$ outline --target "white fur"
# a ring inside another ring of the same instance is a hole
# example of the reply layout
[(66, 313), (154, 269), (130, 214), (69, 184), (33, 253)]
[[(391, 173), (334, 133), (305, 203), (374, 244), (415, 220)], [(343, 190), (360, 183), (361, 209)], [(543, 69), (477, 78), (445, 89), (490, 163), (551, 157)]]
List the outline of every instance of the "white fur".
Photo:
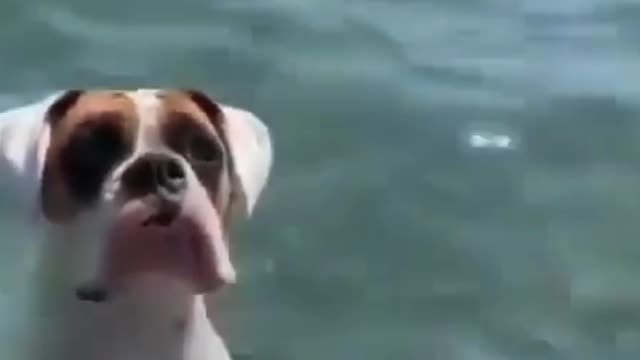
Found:
[(269, 130), (254, 114), (245, 110), (229, 106), (221, 106), (227, 120), (225, 131), (226, 131), (234, 160), (236, 173), (234, 179), (242, 193), (242, 215), (250, 216), (261, 192), (266, 184), (273, 160), (273, 152)]
[[(74, 285), (96, 273), (96, 264), (99, 256), (101, 236), (108, 220), (108, 209), (82, 214), (82, 218), (72, 227), (49, 224), (41, 215), (37, 223), (33, 222), (33, 215), (39, 215), (39, 191), (45, 151), (49, 143), (49, 127), (44, 121), (45, 111), (60, 94), (55, 94), (37, 102), (0, 113), (0, 186), (12, 199), (12, 211), (5, 215), (13, 221), (23, 221), (27, 224), (36, 224), (35, 243), (38, 255), (29, 284), (28, 300), (23, 304), (27, 311), (21, 318), (23, 327), (29, 336), (24, 351), (18, 353), (12, 360), (229, 360), (228, 350), (208, 319), (203, 296), (195, 296), (182, 284), (165, 279), (148, 278), (132, 293), (103, 305), (78, 301), (73, 295)], [(234, 190), (241, 196), (242, 215), (249, 216), (267, 180), (273, 158), (270, 135), (267, 128), (253, 113), (228, 106), (221, 106), (227, 118), (228, 138), (236, 167)], [(153, 96), (155, 89), (129, 93), (139, 110), (143, 125), (151, 128), (157, 105)], [(162, 146), (152, 141), (158, 137), (152, 136), (146, 139), (138, 138), (140, 146)], [(171, 330), (173, 325), (181, 319), (186, 320), (184, 332)], [(119, 184), (105, 184), (105, 201), (109, 201), (110, 188)], [(151, 134), (141, 130), (140, 137)]]

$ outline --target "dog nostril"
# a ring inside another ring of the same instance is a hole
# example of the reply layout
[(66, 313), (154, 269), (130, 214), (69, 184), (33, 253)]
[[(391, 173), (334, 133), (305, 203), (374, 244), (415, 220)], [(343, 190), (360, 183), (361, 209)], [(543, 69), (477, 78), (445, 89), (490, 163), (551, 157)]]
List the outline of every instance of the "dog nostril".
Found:
[(184, 189), (186, 182), (186, 175), (180, 163), (174, 159), (168, 159), (157, 165), (159, 166), (156, 169), (157, 173), (157, 185), (164, 190), (174, 193), (179, 192)]
[(174, 160), (170, 160), (166, 166), (166, 171), (168, 178), (172, 179), (173, 180), (180, 179), (180, 180), (185, 178), (185, 174), (182, 168), (178, 162)]
[(122, 177), (122, 181), (127, 190), (135, 194), (143, 194), (150, 191), (154, 188), (155, 184), (154, 175), (155, 177), (153, 166), (151, 162), (138, 160), (126, 170)]

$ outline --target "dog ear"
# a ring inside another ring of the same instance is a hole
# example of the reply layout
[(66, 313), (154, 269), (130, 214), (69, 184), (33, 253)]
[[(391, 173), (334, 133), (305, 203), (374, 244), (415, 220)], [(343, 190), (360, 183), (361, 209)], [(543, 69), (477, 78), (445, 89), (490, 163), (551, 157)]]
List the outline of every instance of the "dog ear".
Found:
[(273, 159), (273, 153), (271, 137), (268, 127), (257, 117), (249, 111), (234, 107), (216, 103), (203, 93), (196, 91), (188, 91), (191, 97), (208, 115), (212, 120), (216, 129), (222, 136), (229, 153), (230, 161), (229, 167), (232, 185), (231, 204), (231, 211), (244, 217), (250, 216), (266, 184), (271, 170)]
[(70, 200), (63, 189), (58, 175), (56, 165), (51, 163), (53, 159), (48, 156), (49, 150), (52, 145), (57, 146), (55, 139), (51, 139), (51, 132), (67, 114), (70, 109), (75, 105), (80, 97), (84, 92), (81, 90), (69, 90), (56, 97), (46, 110), (43, 121), (45, 121), (48, 130), (46, 147), (40, 149), (41, 156), (43, 163), (41, 175), (40, 200), (40, 204), (42, 212), (49, 220), (56, 221), (61, 221), (71, 215)]
[(44, 170), (46, 153), (50, 145), (50, 131), (55, 121), (64, 110), (64, 108), (75, 102), (80, 93), (75, 91), (57, 92), (39, 100), (0, 112), (0, 171), (2, 175), (0, 179), (0, 184), (6, 196), (10, 196), (10, 200), (5, 202), (12, 205), (11, 214), (23, 218), (28, 218), (35, 221), (41, 217), (42, 211), (40, 196)]
[(231, 205), (244, 216), (249, 218), (259, 197), (267, 183), (273, 160), (273, 150), (270, 132), (265, 124), (250, 111), (223, 105), (222, 109), (225, 118), (224, 127), (234, 164), (234, 173), (232, 179), (233, 187), (236, 191), (236, 198)]

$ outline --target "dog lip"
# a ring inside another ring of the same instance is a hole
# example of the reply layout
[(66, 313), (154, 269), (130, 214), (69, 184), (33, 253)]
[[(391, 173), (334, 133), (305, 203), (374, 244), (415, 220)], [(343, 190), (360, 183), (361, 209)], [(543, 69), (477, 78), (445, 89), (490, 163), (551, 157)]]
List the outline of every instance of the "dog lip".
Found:
[(145, 227), (150, 225), (167, 226), (171, 225), (175, 219), (179, 217), (183, 204), (180, 194), (175, 194), (173, 195), (164, 191), (160, 191), (163, 189), (158, 189), (158, 194), (150, 194), (138, 200), (131, 200), (134, 202), (138, 202), (139, 204), (146, 203), (143, 207), (147, 209), (142, 212), (146, 212), (148, 215), (141, 221), (141, 225)]
[[(222, 286), (234, 282), (235, 274), (229, 262), (217, 213), (202, 202), (200, 198), (193, 194), (189, 200), (176, 206), (162, 206), (157, 197), (148, 197), (132, 199), (125, 203), (115, 221), (109, 238), (105, 256), (96, 276), (97, 282), (105, 285), (107, 290), (118, 292), (118, 288), (139, 275), (155, 273), (181, 278), (189, 283), (197, 294), (214, 292)], [(80, 296), (92, 301), (101, 300), (101, 296), (90, 291), (80, 292)]]
[(170, 226), (175, 219), (177, 215), (177, 211), (160, 211), (156, 213), (150, 215), (140, 224), (144, 227), (153, 225), (162, 226)]

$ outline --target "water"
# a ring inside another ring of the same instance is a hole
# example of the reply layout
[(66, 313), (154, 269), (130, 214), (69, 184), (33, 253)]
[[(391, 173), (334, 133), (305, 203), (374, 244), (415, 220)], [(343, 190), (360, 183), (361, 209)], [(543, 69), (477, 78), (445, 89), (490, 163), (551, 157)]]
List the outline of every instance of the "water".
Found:
[[(121, 2), (74, 0), (65, 2), (5, 0), (0, 7), (1, 74), (0, 106), (10, 107), (55, 89), (69, 87), (188, 86), (203, 88), (223, 100), (252, 109), (271, 126), (277, 154), (272, 180), (254, 219), (238, 235), (233, 251), (241, 282), (220, 297), (220, 326), (237, 357), (256, 360), (385, 359), (479, 360), (636, 359), (640, 356), (640, 288), (635, 280), (640, 270), (639, 214), (640, 96), (640, 2), (629, 0), (494, 0), (472, 1), (260, 0), (192, 1), (140, 0)], [(8, 270), (19, 258), (20, 249), (12, 248), (1, 261)]]

